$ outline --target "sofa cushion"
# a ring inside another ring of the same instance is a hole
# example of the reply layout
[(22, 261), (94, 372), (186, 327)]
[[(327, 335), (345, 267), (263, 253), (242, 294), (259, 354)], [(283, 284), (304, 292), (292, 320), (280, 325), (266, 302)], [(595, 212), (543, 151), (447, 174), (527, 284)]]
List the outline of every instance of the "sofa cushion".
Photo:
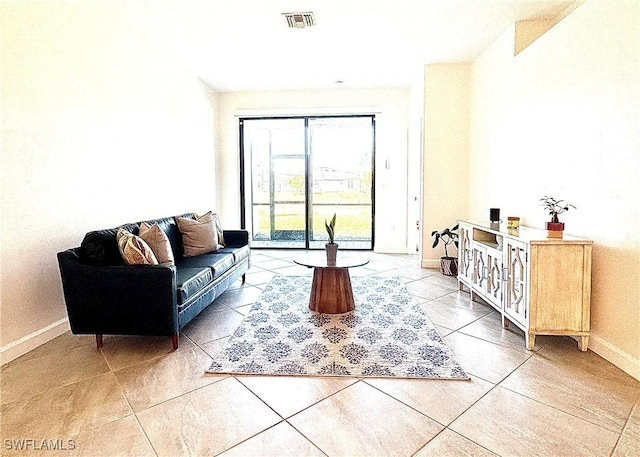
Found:
[(116, 239), (116, 235), (119, 229), (123, 229), (133, 234), (138, 234), (138, 224), (125, 224), (119, 227), (88, 232), (85, 236), (81, 244), (80, 256), (82, 261), (93, 264), (104, 265), (123, 265), (123, 260)]
[(126, 264), (131, 265), (145, 264), (148, 265), (158, 265), (158, 261), (149, 245), (141, 238), (123, 229), (119, 229), (116, 235), (116, 238), (121, 256)]
[(179, 306), (180, 305), (186, 302), (214, 279), (211, 269), (207, 267), (196, 267), (192, 268), (184, 267), (176, 268), (177, 296)]
[(212, 252), (218, 249), (218, 239), (213, 216), (211, 211), (202, 216), (199, 216), (193, 219), (182, 217), (176, 217), (176, 221), (182, 235), (182, 241), (185, 256), (195, 256)]
[(222, 253), (229, 254), (233, 255), (234, 262), (237, 263), (246, 258), (249, 257), (250, 251), (250, 247), (246, 245), (241, 247), (226, 247), (218, 250), (217, 253)]
[(149, 245), (160, 264), (174, 264), (174, 257), (168, 237), (160, 226), (156, 222), (152, 225), (145, 222), (141, 222), (139, 230), (139, 236)]
[(178, 264), (179, 268), (209, 267), (213, 273), (213, 278), (216, 279), (234, 265), (234, 259), (233, 255), (220, 253), (216, 252), (216, 253), (205, 254), (194, 257), (184, 257)]

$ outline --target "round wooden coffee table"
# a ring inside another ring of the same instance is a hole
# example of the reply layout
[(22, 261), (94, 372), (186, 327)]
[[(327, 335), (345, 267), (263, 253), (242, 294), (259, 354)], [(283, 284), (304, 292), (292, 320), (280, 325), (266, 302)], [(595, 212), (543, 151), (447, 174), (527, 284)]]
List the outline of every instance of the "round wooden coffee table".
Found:
[(299, 257), (293, 259), (294, 263), (314, 269), (313, 279), (309, 304), (309, 309), (316, 312), (330, 314), (339, 314), (354, 311), (355, 305), (349, 273), (349, 268), (366, 265), (370, 260), (366, 257), (338, 252), (336, 263), (328, 265), (324, 250)]

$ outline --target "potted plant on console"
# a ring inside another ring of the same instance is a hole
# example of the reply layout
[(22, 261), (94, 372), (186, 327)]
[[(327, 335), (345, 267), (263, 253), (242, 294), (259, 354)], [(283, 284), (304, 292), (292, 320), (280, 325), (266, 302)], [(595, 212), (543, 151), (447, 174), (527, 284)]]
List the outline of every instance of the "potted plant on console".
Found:
[(576, 208), (574, 205), (567, 203), (563, 200), (547, 196), (540, 199), (542, 205), (548, 212), (551, 217), (551, 222), (546, 222), (545, 227), (547, 231), (547, 236), (550, 238), (562, 238), (565, 224), (559, 221), (558, 215), (568, 211), (571, 208)]
[(457, 249), (458, 245), (458, 223), (454, 227), (445, 229), (441, 231), (434, 230), (431, 234), (434, 238), (432, 248), (436, 248), (441, 240), (443, 242), (445, 255), (440, 258), (441, 273), (448, 276), (457, 276), (458, 272), (458, 261), (457, 257), (450, 257), (447, 248), (453, 242)]
[(325, 227), (329, 238), (329, 242), (325, 244), (326, 256), (328, 265), (335, 265), (337, 256), (338, 244), (334, 242), (335, 229), (336, 219), (336, 214), (335, 212), (330, 221), (325, 219)]

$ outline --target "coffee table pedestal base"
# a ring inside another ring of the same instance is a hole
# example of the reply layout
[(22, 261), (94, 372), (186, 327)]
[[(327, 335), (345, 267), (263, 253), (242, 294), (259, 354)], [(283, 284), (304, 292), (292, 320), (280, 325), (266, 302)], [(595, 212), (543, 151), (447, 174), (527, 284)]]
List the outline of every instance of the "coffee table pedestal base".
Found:
[(329, 268), (314, 268), (313, 280), (309, 305), (309, 309), (316, 312), (330, 314), (339, 314), (348, 312), (354, 310), (355, 306), (348, 268), (339, 268), (331, 267)]

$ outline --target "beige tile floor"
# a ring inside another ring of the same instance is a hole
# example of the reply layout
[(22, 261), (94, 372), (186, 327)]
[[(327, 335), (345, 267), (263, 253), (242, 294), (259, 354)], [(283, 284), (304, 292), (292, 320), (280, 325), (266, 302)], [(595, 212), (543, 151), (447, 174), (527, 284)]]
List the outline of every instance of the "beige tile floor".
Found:
[[(565, 337), (539, 337), (534, 351), (525, 350), (522, 332), (502, 329), (499, 316), (491, 307), (470, 301), (468, 293), (458, 291), (455, 279), (418, 267), (415, 256), (367, 254), (372, 260), (367, 266), (352, 270), (353, 275), (399, 275), (417, 298), (471, 377), (469, 381), (205, 375), (210, 361), (242, 319), (271, 277), (280, 274), (310, 274), (291, 261), (296, 251), (253, 251), (253, 266), (244, 285), (238, 282), (181, 332), (180, 350), (172, 352), (170, 338), (138, 337), (106, 337), (102, 351), (95, 348), (93, 337), (65, 334), (1, 368), (1, 455), (171, 456), (190, 455), (255, 456), (448, 456), (468, 455), (585, 456), (640, 456), (640, 383), (594, 353), (577, 351), (576, 341)], [(29, 450), (16, 451), (20, 441)], [(45, 445), (63, 448), (46, 452)]]

